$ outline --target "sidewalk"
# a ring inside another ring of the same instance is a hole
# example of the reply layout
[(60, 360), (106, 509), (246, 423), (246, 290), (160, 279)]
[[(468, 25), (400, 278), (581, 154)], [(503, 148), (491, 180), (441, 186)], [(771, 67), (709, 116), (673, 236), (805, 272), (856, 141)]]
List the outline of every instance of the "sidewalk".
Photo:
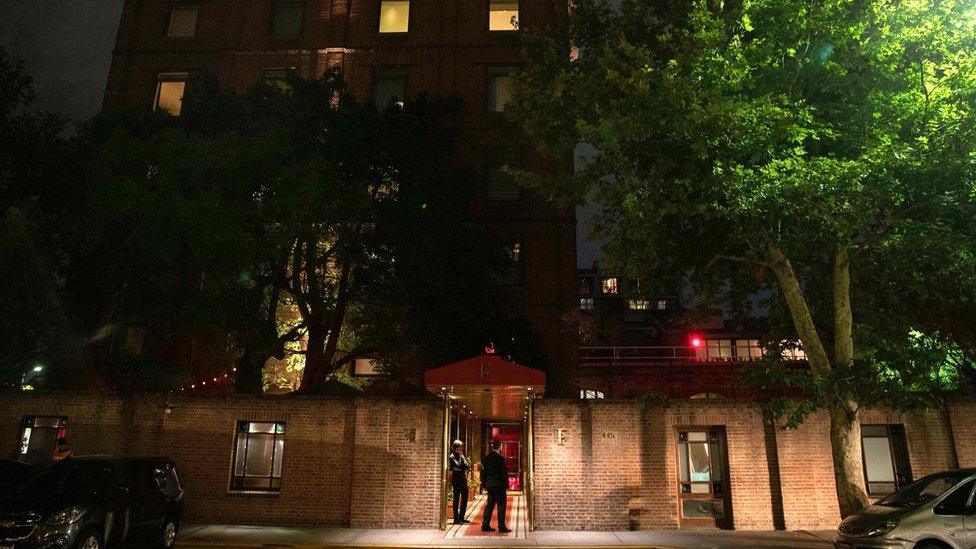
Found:
[(505, 547), (517, 546), (538, 547), (642, 547), (696, 549), (747, 547), (773, 548), (826, 549), (832, 547), (833, 532), (783, 531), (684, 531), (665, 530), (602, 532), (539, 531), (529, 533), (525, 539), (498, 537), (458, 538), (445, 539), (443, 531), (435, 530), (267, 527), (224, 525), (196, 525), (188, 524), (183, 527), (176, 546), (185, 549), (215, 547), (254, 548), (261, 547), (294, 548), (339, 547)]

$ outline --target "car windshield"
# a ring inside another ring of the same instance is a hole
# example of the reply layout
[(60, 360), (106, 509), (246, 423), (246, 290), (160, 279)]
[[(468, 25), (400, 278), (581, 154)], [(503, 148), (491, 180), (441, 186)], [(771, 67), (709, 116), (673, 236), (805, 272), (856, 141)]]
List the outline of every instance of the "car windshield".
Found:
[(893, 507), (917, 507), (934, 500), (944, 494), (954, 486), (971, 476), (971, 473), (957, 472), (952, 472), (927, 476), (903, 488), (879, 501), (877, 505)]
[(42, 471), (22, 484), (18, 489), (18, 493), (42, 494), (65, 493), (75, 493), (89, 491), (110, 484), (112, 476), (112, 470), (104, 465), (94, 464), (79, 464), (70, 466), (52, 466)]

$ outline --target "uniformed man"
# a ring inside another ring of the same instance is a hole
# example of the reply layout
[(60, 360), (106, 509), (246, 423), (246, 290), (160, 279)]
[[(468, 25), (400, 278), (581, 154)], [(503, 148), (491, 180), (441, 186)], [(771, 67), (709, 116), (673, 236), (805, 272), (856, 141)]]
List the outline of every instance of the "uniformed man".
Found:
[(505, 525), (506, 515), (508, 475), (505, 459), (500, 453), (501, 443), (498, 439), (491, 442), (491, 451), (482, 459), (482, 483), (488, 494), (482, 527), (482, 531), (495, 531), (490, 525), (492, 513), (497, 504), (497, 514), (498, 532), (507, 533), (511, 531)]
[(452, 445), (453, 450), (450, 456), (450, 463), (451, 479), (453, 491), (453, 520), (455, 524), (469, 523), (470, 521), (465, 519), (468, 500), (468, 485), (467, 478), (470, 468), (470, 464), (463, 453), (463, 442), (459, 440), (455, 440)]

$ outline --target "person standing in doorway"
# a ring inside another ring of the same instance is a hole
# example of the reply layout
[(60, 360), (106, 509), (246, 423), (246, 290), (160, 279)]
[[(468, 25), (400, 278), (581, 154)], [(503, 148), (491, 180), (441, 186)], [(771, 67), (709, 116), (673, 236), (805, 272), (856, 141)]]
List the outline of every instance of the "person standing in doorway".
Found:
[(508, 474), (505, 459), (500, 453), (501, 443), (498, 439), (491, 442), (491, 451), (482, 459), (482, 484), (488, 494), (482, 527), (482, 531), (491, 531), (495, 530), (490, 525), (491, 517), (497, 504), (497, 516), (498, 532), (507, 533), (511, 531), (505, 525), (506, 515)]
[(470, 521), (465, 519), (467, 508), (469, 489), (467, 479), (470, 468), (470, 464), (463, 453), (463, 442), (459, 440), (455, 440), (452, 445), (453, 450), (450, 456), (450, 463), (451, 479), (453, 491), (453, 513), (454, 517), (453, 522), (456, 524), (469, 523)]

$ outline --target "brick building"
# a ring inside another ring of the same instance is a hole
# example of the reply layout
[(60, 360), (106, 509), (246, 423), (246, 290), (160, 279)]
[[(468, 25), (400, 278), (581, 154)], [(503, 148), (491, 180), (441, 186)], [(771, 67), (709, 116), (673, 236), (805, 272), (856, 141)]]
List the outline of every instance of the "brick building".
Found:
[(383, 104), (426, 92), (435, 98), (461, 98), (468, 114), (460, 123), (459, 163), (476, 175), (471, 185), (473, 215), (509, 243), (518, 264), (519, 279), (507, 289), (506, 310), (511, 316), (527, 318), (541, 340), (554, 371), (570, 371), (575, 364), (575, 332), (560, 318), (573, 307), (575, 260), (575, 210), (555, 206), (529, 190), (521, 189), (500, 169), (507, 165), (542, 171), (570, 169), (539, 157), (500, 111), (509, 97), (510, 73), (520, 64), (520, 37), (515, 27), (543, 26), (550, 20), (559, 3), (546, 0), (487, 0), (446, 2), (439, 0), (205, 0), (193, 2), (148, 0), (126, 0), (105, 94), (105, 104), (124, 104), (179, 113), (183, 91), (190, 76), (205, 71), (215, 76), (222, 85), (242, 89), (260, 81), (281, 79), (288, 69), (308, 78), (318, 77), (328, 68), (339, 67), (357, 99)]

